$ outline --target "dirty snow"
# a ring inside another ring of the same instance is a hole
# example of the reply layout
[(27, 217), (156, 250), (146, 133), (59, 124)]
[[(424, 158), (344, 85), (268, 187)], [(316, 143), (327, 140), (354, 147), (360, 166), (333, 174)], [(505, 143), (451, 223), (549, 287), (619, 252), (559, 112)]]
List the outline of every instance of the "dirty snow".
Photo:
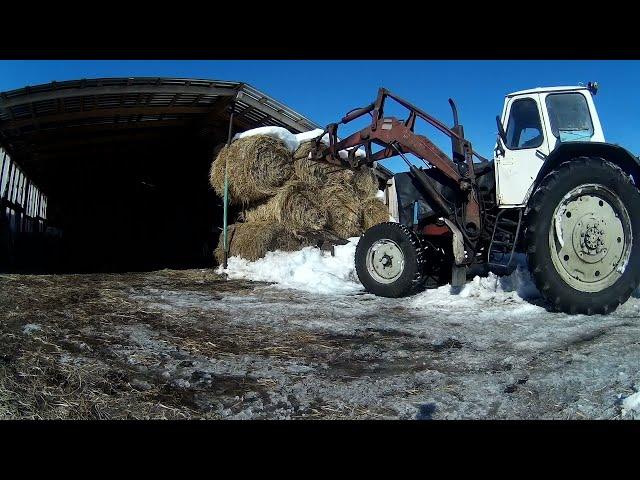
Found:
[[(202, 316), (204, 325), (227, 322), (225, 329), (264, 329), (265, 337), (279, 342), (291, 335), (297, 338), (321, 338), (307, 358), (278, 357), (279, 349), (270, 350), (267, 357), (251, 354), (215, 360), (215, 365), (196, 364), (193, 368), (216, 374), (248, 375), (274, 385), (272, 404), (280, 398), (284, 408), (265, 414), (266, 406), (247, 405), (240, 413), (221, 412), (227, 418), (288, 418), (295, 405), (312, 405), (318, 397), (335, 412), (364, 408), (397, 418), (633, 418), (627, 409), (623, 416), (621, 397), (635, 392), (629, 388), (638, 382), (637, 361), (640, 345), (637, 341), (639, 302), (635, 297), (611, 315), (573, 316), (548, 311), (532, 287), (527, 271), (521, 267), (510, 276), (501, 278), (491, 276), (472, 280), (458, 295), (446, 287), (426, 291), (412, 297), (396, 299), (378, 297), (362, 292), (321, 296), (307, 287), (283, 288), (283, 283), (270, 285), (256, 283), (252, 291), (231, 292), (224, 294), (180, 291), (172, 287), (158, 289), (146, 288), (132, 298), (145, 304), (145, 311), (157, 310), (184, 320), (184, 314)], [(301, 353), (306, 347), (296, 343), (294, 348)], [(210, 337), (217, 345), (220, 334)], [(180, 375), (188, 379), (191, 369)], [(243, 280), (226, 280), (229, 285)]]
[[(527, 271), (521, 266), (512, 276), (475, 278), (458, 295), (444, 287), (401, 299), (380, 298), (357, 290), (352, 293), (325, 295), (275, 284), (226, 279), (207, 269), (116, 274), (60, 275), (0, 275), (4, 287), (0, 293), (0, 418), (365, 418), (436, 419), (472, 418), (569, 419), (592, 418), (638, 418), (640, 307), (638, 294), (610, 315), (571, 316), (548, 310), (532, 289)], [(315, 268), (323, 268), (321, 284), (331, 272), (339, 288), (353, 281), (328, 258), (315, 258)], [(20, 334), (26, 325), (38, 323), (43, 329), (34, 336)], [(301, 254), (300, 265), (282, 263), (284, 273), (304, 271)], [(350, 265), (352, 242), (336, 258)], [(46, 402), (34, 398), (33, 391), (47, 391)]]
[(639, 391), (625, 398), (622, 403), (622, 415), (632, 415), (640, 419), (640, 391)]
[(24, 325), (24, 326), (22, 330), (25, 335), (31, 335), (33, 332), (38, 331), (42, 329), (40, 325), (36, 324), (31, 323)]

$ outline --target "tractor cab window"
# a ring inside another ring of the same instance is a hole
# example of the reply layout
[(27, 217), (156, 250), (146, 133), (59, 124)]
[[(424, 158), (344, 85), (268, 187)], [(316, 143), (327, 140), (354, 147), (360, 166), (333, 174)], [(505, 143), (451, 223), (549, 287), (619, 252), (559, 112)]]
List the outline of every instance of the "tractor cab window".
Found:
[(513, 150), (535, 148), (539, 147), (543, 142), (542, 128), (537, 104), (532, 98), (525, 98), (514, 101), (511, 107), (509, 120), (506, 133), (507, 141), (507, 148)]
[(590, 139), (594, 132), (588, 105), (586, 99), (581, 93), (567, 93), (551, 94), (546, 97), (546, 104), (552, 132), (554, 136), (558, 138), (563, 142), (567, 141), (584, 140)]

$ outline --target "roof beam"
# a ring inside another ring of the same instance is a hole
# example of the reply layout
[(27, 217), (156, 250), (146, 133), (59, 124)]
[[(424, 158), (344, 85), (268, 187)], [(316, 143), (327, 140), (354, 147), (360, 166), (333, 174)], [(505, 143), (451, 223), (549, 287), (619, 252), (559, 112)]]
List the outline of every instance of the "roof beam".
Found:
[(41, 124), (49, 120), (55, 120), (56, 123), (83, 119), (109, 117), (119, 115), (148, 115), (195, 114), (199, 113), (204, 114), (208, 112), (211, 108), (208, 104), (203, 106), (181, 106), (177, 107), (155, 106), (104, 108), (95, 108), (87, 110), (75, 112), (69, 112), (62, 114), (51, 114), (29, 118), (19, 119), (6, 121), (2, 123), (2, 129), (6, 130), (18, 128), (33, 124), (37, 122)]
[(110, 135), (87, 137), (81, 136), (74, 138), (61, 138), (57, 141), (44, 144), (39, 142), (26, 147), (22, 151), (26, 153), (56, 153), (71, 148), (81, 151), (87, 147), (101, 145), (147, 142), (153, 140), (162, 143), (162, 141), (173, 141), (178, 138), (183, 138), (178, 134), (174, 137), (168, 137), (164, 131), (157, 130), (132, 132), (122, 131), (115, 135)]
[(75, 88), (63, 89), (30, 94), (23, 96), (17, 96), (13, 98), (4, 98), (0, 99), (0, 108), (7, 108), (28, 103), (33, 103), (61, 98), (67, 98), (80, 97), (88, 95), (109, 95), (157, 93), (193, 94), (194, 93), (206, 95), (231, 96), (236, 95), (236, 90), (232, 88), (227, 88), (200, 86), (188, 85), (190, 86), (178, 85), (132, 85), (130, 86), (124, 85)]
[(15, 145), (31, 143), (45, 143), (66, 136), (78, 136), (97, 135), (103, 133), (129, 131), (138, 131), (146, 129), (152, 130), (157, 128), (165, 130), (167, 128), (181, 128), (188, 127), (193, 124), (193, 119), (188, 117), (172, 120), (136, 122), (131, 122), (112, 124), (107, 124), (79, 125), (64, 127), (47, 129), (25, 133), (14, 139)]

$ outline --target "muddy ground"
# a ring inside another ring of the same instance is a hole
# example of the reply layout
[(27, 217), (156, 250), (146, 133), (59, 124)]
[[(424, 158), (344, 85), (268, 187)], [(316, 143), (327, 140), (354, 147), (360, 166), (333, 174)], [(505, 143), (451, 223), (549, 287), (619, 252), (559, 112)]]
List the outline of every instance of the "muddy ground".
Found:
[(636, 297), (609, 316), (569, 316), (548, 312), (543, 304), (517, 303), (489, 297), (469, 303), (452, 298), (450, 306), (415, 301), (382, 299), (366, 294), (323, 296), (238, 280), (226, 280), (209, 270), (163, 271), (153, 273), (76, 275), (0, 275), (0, 418), (145, 419), (149, 418), (318, 419), (451, 419), (455, 418), (532, 419), (634, 418), (622, 412), (621, 399), (637, 391), (640, 381), (640, 301)]

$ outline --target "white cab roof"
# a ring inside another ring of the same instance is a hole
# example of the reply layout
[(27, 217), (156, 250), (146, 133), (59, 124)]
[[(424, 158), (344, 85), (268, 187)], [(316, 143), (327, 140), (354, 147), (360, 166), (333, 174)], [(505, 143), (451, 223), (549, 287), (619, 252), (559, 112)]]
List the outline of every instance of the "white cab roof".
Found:
[(565, 91), (569, 91), (584, 90), (588, 91), (587, 87), (583, 86), (559, 86), (557, 87), (539, 87), (531, 89), (523, 90), (511, 93), (506, 95), (506, 97), (512, 97), (512, 96), (529, 94), (550, 92)]

